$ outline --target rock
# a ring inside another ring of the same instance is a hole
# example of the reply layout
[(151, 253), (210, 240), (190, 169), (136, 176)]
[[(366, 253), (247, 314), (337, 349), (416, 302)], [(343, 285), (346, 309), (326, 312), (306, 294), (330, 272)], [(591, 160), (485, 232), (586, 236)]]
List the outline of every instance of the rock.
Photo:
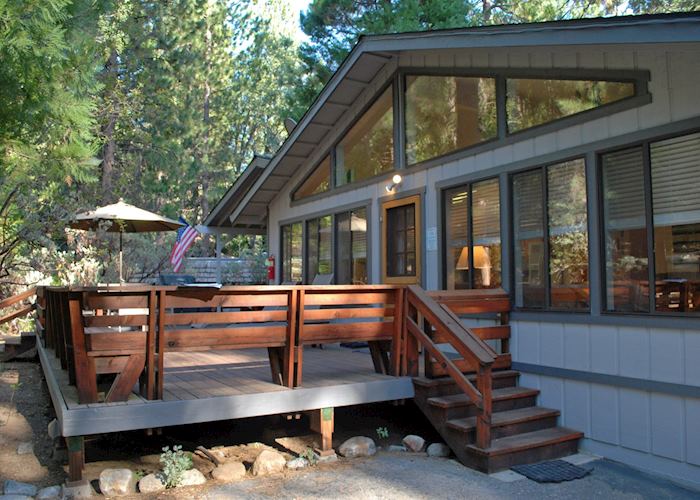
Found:
[(12, 480), (4, 480), (4, 487), (3, 491), (4, 495), (14, 495), (27, 496), (32, 497), (36, 495), (37, 491), (37, 487), (31, 484), (16, 481)]
[(343, 456), (347, 458), (367, 457), (375, 455), (377, 450), (374, 441), (370, 438), (362, 436), (356, 436), (345, 441), (338, 449), (339, 453)]
[(216, 467), (211, 473), (213, 478), (218, 481), (228, 482), (240, 480), (244, 478), (246, 474), (245, 466), (240, 462), (233, 461), (229, 462), (226, 462)]
[(76, 499), (87, 498), (94, 496), (94, 491), (90, 483), (86, 480), (79, 480), (81, 481), (66, 482), (63, 488), (64, 496), (66, 498), (72, 498)]
[(338, 460), (337, 454), (334, 452), (330, 454), (324, 454), (320, 455), (316, 454), (315, 455), (319, 464), (321, 464), (337, 462)]
[(59, 500), (63, 498), (63, 489), (58, 485), (47, 487), (39, 490), (36, 496), (36, 500)]
[(0, 500), (33, 500), (33, 497), (24, 495), (18, 495), (12, 494), (8, 495), (2, 494), (4, 495), (0, 495)]
[(145, 455), (140, 457), (140, 460), (139, 458), (141, 464), (153, 466), (158, 467), (160, 466), (160, 455), (158, 454), (151, 454), (149, 455)]
[(204, 484), (206, 483), (206, 479), (200, 471), (196, 469), (189, 469), (182, 474), (179, 486), (191, 486)]
[(422, 451), (425, 444), (425, 440), (419, 436), (415, 435), (408, 435), (403, 438), (402, 442), (407, 449), (412, 452), (418, 452)]
[(48, 425), (47, 428), (48, 437), (54, 440), (61, 436), (61, 432), (59, 423), (58, 423), (57, 419), (53, 419)]
[(17, 454), (20, 455), (28, 454), (33, 453), (33, 443), (31, 442), (23, 442), (18, 445), (17, 450)]
[(405, 446), (401, 445), (390, 445), (387, 449), (387, 451), (392, 452), (406, 452), (407, 450), (407, 448)]
[(258, 456), (252, 466), (252, 472), (254, 476), (259, 476), (280, 472), (286, 467), (286, 459), (279, 453), (272, 450), (263, 450)]
[(290, 460), (286, 463), (286, 467), (289, 469), (301, 469), (306, 467), (310, 464), (306, 458), (298, 457), (291, 460)]
[(139, 480), (138, 485), (139, 491), (142, 493), (153, 493), (165, 490), (166, 486), (162, 480), (159, 474), (152, 473), (145, 476)]
[(449, 457), (451, 452), (450, 448), (446, 444), (442, 443), (431, 443), (428, 447), (426, 451), (428, 456), (433, 457)]
[(136, 489), (136, 478), (132, 471), (128, 469), (105, 469), (100, 473), (99, 482), (101, 493), (106, 496), (121, 496), (135, 493)]

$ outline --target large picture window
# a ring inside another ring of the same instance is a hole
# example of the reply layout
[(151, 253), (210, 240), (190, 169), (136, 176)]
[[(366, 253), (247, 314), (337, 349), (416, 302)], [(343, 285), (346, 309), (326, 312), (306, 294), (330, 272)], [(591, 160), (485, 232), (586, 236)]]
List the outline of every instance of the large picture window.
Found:
[(446, 76), (411, 76), (406, 77), (405, 121), (406, 127), (406, 155), (408, 164), (414, 164), (483, 142), (497, 137), (496, 84), (494, 78), (477, 78)]
[(302, 234), (303, 230), (302, 223), (294, 223), (282, 226), (281, 230), (282, 236), (281, 261), (282, 265), (281, 274), (281, 281), (284, 283), (300, 283), (303, 278)]
[(603, 207), (605, 238), (605, 261), (606, 307), (607, 311), (626, 312), (694, 313), (700, 311), (700, 184), (696, 180), (700, 174), (700, 132), (649, 143), (602, 155)]
[(626, 82), (575, 80), (530, 79), (507, 79), (506, 109), (508, 132), (516, 132), (621, 100), (635, 95), (635, 83)]
[(390, 171), (394, 168), (393, 117), (393, 93), (390, 85), (369, 108), (346, 134), (336, 147), (335, 164), (335, 179), (336, 187), (373, 177), (384, 172)]
[(340, 213), (336, 215), (336, 242), (337, 246), (336, 275), (336, 284), (368, 284), (368, 276), (367, 211), (364, 207), (354, 210)]
[(513, 198), (515, 301), (517, 307), (545, 309), (587, 309), (589, 305), (587, 208), (585, 164), (582, 158), (545, 167), (513, 176)]
[(294, 193), (292, 197), (293, 200), (297, 200), (330, 190), (330, 181), (331, 165), (330, 156), (326, 156)]
[(446, 191), (444, 196), (445, 246), (445, 285), (447, 289), (488, 288), (496, 288), (501, 286), (501, 252), (499, 179), (490, 179), (453, 188)]

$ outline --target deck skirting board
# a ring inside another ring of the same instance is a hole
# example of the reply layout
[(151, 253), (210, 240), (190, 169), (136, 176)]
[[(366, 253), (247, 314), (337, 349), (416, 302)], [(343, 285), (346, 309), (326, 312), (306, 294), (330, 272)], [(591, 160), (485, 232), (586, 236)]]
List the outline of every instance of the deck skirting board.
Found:
[(127, 405), (65, 409), (62, 424), (63, 435), (67, 437), (179, 425), (297, 412), (328, 407), (336, 407), (413, 398), (414, 392), (410, 377), (388, 378), (383, 380), (306, 389), (302, 388), (271, 393), (263, 393), (216, 397), (192, 400), (158, 401)]
[(531, 374), (557, 378), (561, 378), (598, 384), (659, 393), (683, 397), (700, 398), (700, 386), (696, 386), (623, 376), (599, 373), (518, 362), (513, 361), (512, 369)]
[(40, 359), (40, 363), (42, 368), (52, 402), (60, 428), (63, 429), (63, 424), (65, 412), (68, 411), (59, 386), (54, 374), (51, 364), (47, 356), (49, 355), (44, 348), (38, 334), (36, 337), (36, 345), (38, 354)]

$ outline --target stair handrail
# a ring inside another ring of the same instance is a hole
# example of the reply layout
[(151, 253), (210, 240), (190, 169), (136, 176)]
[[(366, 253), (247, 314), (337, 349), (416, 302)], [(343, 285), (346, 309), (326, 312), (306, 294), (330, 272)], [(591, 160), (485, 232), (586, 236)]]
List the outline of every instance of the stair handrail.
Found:
[[(35, 295), (36, 295), (36, 288), (33, 287), (25, 291), (10, 297), (0, 300), (0, 310), (13, 306)], [(25, 316), (33, 311), (35, 307), (33, 304), (29, 304), (0, 318), (0, 325), (4, 324), (14, 319)]]
[[(492, 366), (497, 357), (493, 349), (462, 323), (457, 315), (452, 312), (446, 305), (440, 304), (418, 285), (408, 285), (406, 296), (407, 305), (404, 316), (407, 332), (430, 353), (474, 404), (478, 412), (476, 420), (476, 445), (482, 449), (490, 446), (492, 403)], [(451, 344), (463, 358), (474, 362), (477, 367), (476, 376), (476, 388), (472, 383), (452, 361), (440, 350), (427, 333), (422, 330), (412, 315), (411, 308), (421, 315), (427, 323), (439, 333), (448, 338)], [(407, 375), (417, 375), (417, 366), (409, 367)], [(406, 352), (407, 359), (411, 354)]]

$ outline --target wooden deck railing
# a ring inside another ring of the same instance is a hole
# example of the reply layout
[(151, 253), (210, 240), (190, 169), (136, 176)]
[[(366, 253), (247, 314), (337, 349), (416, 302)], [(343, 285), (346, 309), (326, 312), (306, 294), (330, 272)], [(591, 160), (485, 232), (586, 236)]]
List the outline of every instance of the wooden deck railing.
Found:
[[(68, 373), (70, 383), (76, 385), (80, 403), (125, 401), (138, 381), (143, 398), (162, 399), (165, 374), (164, 357), (167, 352), (224, 349), (266, 348), (269, 353), (272, 381), (288, 387), (302, 386), (304, 347), (310, 345), (343, 342), (368, 342), (376, 372), (395, 376), (418, 375), (419, 345), (425, 350), (425, 375), (430, 376), (450, 375), (479, 409), (478, 439), (481, 444), (489, 441), (491, 397), (491, 370), (511, 363), (507, 348), (509, 328), (504, 324), (493, 327), (465, 328), (458, 314), (497, 312), (507, 316), (508, 300), (503, 292), (427, 292), (416, 286), (370, 285), (332, 286), (242, 286), (217, 288), (171, 287), (125, 287), (121, 289), (69, 288), (50, 287), (40, 289), (39, 294), (45, 304), (43, 322), (46, 330), (40, 335), (43, 345), (53, 349)], [(450, 359), (436, 346), (448, 342), (462, 358)], [(98, 375), (117, 375), (101, 396)], [(501, 340), (501, 353), (497, 354), (485, 341)], [(476, 387), (464, 375), (465, 370), (477, 372)]]
[[(33, 298), (36, 294), (36, 288), (33, 287), (25, 291), (10, 297), (0, 300), (0, 326), (15, 319), (26, 316), (34, 310), (34, 304), (30, 303), (28, 299)], [(4, 309), (15, 308), (15, 310), (9, 312), (3, 313)]]

